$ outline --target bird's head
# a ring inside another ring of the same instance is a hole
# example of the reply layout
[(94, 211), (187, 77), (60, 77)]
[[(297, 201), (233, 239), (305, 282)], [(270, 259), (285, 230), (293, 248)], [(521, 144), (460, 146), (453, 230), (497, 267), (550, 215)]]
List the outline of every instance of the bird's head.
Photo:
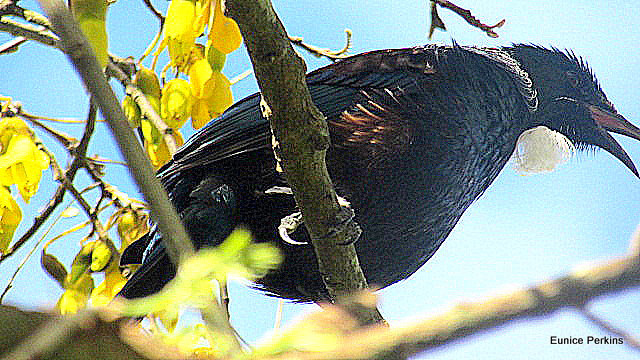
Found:
[(541, 125), (565, 135), (578, 149), (593, 147), (600, 147), (612, 154), (627, 166), (636, 176), (640, 176), (635, 166), (626, 152), (610, 134), (610, 131), (640, 140), (640, 129), (632, 124), (619, 114), (603, 92), (597, 80), (585, 61), (577, 57), (573, 53), (529, 45), (515, 45), (507, 50), (521, 65), (529, 75), (538, 96), (538, 107), (534, 114), (532, 127)]

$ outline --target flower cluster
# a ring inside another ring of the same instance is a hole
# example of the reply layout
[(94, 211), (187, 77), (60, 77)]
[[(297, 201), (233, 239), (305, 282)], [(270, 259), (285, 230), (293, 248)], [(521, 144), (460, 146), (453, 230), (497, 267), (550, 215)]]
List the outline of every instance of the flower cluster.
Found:
[(37, 191), (43, 170), (47, 169), (49, 165), (49, 157), (38, 146), (32, 132), (23, 120), (17, 117), (7, 117), (1, 119), (0, 124), (0, 253), (6, 252), (16, 229), (22, 218), (22, 214), (18, 205), (11, 195), (10, 186), (15, 185), (24, 201), (28, 202)]
[[(127, 282), (119, 267), (119, 253), (137, 239), (148, 232), (148, 219), (139, 209), (125, 208), (115, 219), (121, 242), (120, 248), (116, 249), (109, 240), (100, 239), (84, 243), (74, 258), (70, 272), (52, 255), (46, 253), (46, 245), (41, 260), (44, 269), (51, 277), (55, 279), (64, 290), (56, 305), (59, 312), (63, 314), (72, 314), (85, 307), (89, 301), (94, 306), (101, 306), (109, 304)], [(104, 280), (96, 286), (92, 276), (96, 273), (104, 273)]]
[[(232, 104), (231, 82), (222, 72), (227, 54), (238, 48), (242, 41), (238, 26), (233, 20), (225, 16), (222, 9), (222, 0), (172, 0), (168, 9), (163, 31), (163, 39), (155, 54), (156, 58), (166, 49), (169, 55), (169, 66), (175, 69), (175, 78), (161, 84), (153, 70), (142, 67), (138, 72), (134, 82), (143, 92), (156, 112), (171, 130), (163, 133), (145, 116), (133, 99), (128, 96), (123, 100), (123, 106), (132, 126), (141, 128), (144, 138), (145, 148), (154, 166), (160, 167), (172, 157), (164, 137), (168, 134), (174, 137), (174, 142), (179, 146), (184, 141), (178, 131), (191, 117), (193, 127), (197, 129), (205, 125), (208, 121), (217, 116)], [(203, 39), (205, 44), (198, 43), (198, 39)]]

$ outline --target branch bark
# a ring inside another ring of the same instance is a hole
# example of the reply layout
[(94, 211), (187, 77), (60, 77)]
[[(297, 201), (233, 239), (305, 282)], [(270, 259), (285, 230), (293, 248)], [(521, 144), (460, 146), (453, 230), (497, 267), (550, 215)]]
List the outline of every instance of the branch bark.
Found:
[[(326, 168), (325, 155), (330, 143), (328, 128), (324, 117), (313, 103), (305, 81), (306, 65), (293, 49), (287, 34), (269, 0), (248, 1), (226, 0), (226, 14), (237, 22), (243, 36), (266, 107), (264, 114), (268, 113), (274, 139), (274, 150), (304, 218), (304, 222), (311, 236), (323, 279), (331, 296), (336, 300), (367, 287), (366, 280), (359, 265), (353, 242), (359, 237), (360, 229), (354, 221), (352, 209), (340, 205)], [(360, 318), (363, 323), (379, 322), (383, 319), (375, 309)]]
[[(640, 287), (640, 255), (631, 253), (629, 256), (608, 260), (589, 266), (583, 266), (564, 276), (526, 288), (476, 301), (459, 303), (448, 310), (432, 317), (397, 326), (387, 327), (376, 326), (364, 328), (353, 326), (348, 312), (338, 308), (327, 308), (327, 314), (312, 314), (310, 318), (302, 321), (305, 329), (316, 329), (324, 334), (333, 332), (340, 340), (334, 348), (323, 351), (298, 352), (294, 350), (262, 359), (290, 359), (294, 357), (299, 360), (334, 359), (375, 359), (404, 358), (450, 344), (456, 341), (525, 319), (542, 318), (562, 309), (573, 308), (581, 312), (587, 303), (601, 296), (616, 294), (628, 289)], [(313, 333), (307, 333), (302, 336), (313, 337)]]

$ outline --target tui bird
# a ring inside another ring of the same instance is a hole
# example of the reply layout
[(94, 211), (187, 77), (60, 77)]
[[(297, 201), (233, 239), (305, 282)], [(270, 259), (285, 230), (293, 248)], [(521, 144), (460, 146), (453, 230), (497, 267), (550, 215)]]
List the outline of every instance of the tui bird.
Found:
[[(638, 177), (638, 172), (628, 155), (608, 132), (614, 132), (640, 140), (640, 130), (620, 115), (606, 97), (586, 63), (571, 52), (523, 44), (500, 48), (484, 48), (454, 45), (430, 45), (401, 49), (373, 51), (347, 58), (307, 74), (307, 82), (314, 102), (327, 118), (332, 142), (325, 159), (338, 194), (350, 204), (363, 231), (355, 245), (361, 266), (370, 285), (384, 287), (411, 276), (435, 253), (465, 211), (489, 186), (511, 157), (520, 135), (529, 129), (544, 126), (565, 136), (579, 149), (599, 147), (614, 155)], [(261, 116), (259, 93), (240, 101), (188, 140), (158, 173), (196, 246), (215, 246), (225, 239), (236, 226), (243, 225), (251, 230), (256, 242), (273, 242), (286, 255), (281, 266), (258, 281), (257, 287), (273, 295), (298, 301), (320, 301), (328, 298), (305, 226), (282, 230), (281, 220), (297, 212), (295, 201), (282, 174), (276, 170), (268, 120)], [(127, 298), (146, 296), (160, 290), (176, 274), (158, 232), (153, 231), (127, 249), (122, 257), (122, 264), (142, 263), (141, 267), (129, 280), (120, 294)]]

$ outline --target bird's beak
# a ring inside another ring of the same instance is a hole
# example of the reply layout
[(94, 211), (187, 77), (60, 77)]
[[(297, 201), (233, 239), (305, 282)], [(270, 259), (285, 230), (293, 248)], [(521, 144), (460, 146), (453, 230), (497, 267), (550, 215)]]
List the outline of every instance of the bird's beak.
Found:
[(592, 118), (603, 130), (600, 134), (603, 136), (602, 143), (597, 145), (607, 151), (616, 157), (628, 167), (640, 179), (640, 175), (632, 161), (628, 155), (620, 145), (607, 131), (618, 133), (635, 139), (640, 141), (640, 129), (632, 124), (621, 115), (613, 113), (593, 105), (589, 105), (588, 108)]

